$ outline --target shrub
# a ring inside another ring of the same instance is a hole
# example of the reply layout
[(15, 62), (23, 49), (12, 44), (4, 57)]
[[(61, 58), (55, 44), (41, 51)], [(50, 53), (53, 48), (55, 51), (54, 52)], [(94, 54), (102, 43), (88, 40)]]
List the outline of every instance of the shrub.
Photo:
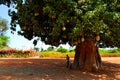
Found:
[(69, 51), (68, 50), (64, 48), (61, 47), (57, 49), (57, 52), (65, 53)]
[(55, 47), (51, 46), (47, 48), (47, 51), (54, 51), (54, 48)]
[(18, 58), (22, 58), (31, 57), (36, 55), (36, 52), (35, 52), (31, 50), (24, 51), (20, 50), (16, 50), (10, 49), (12, 50), (0, 50), (0, 57), (5, 57)]

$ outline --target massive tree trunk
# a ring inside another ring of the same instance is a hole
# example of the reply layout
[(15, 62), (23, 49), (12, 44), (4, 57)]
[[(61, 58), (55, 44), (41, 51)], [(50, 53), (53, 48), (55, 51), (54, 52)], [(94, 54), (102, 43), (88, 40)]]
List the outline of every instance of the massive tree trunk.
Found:
[(95, 42), (89, 37), (87, 38), (86, 38), (84, 42), (80, 44), (79, 43), (76, 47), (74, 61), (72, 67), (73, 68), (79, 68), (85, 70), (91, 71), (95, 71), (101, 69), (102, 65), (101, 62), (101, 58), (98, 51), (98, 48)]

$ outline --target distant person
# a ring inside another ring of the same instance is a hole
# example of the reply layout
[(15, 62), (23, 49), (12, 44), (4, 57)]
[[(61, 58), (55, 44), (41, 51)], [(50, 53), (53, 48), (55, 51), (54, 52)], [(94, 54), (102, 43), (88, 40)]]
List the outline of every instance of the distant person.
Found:
[(67, 53), (66, 58), (66, 67), (69, 68), (70, 63), (70, 59)]

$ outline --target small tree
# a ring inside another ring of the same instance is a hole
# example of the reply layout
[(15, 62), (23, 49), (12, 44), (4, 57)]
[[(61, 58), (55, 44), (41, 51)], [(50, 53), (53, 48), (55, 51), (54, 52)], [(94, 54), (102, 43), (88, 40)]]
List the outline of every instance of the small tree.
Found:
[(61, 46), (59, 46), (61, 47), (57, 49), (57, 51), (62, 53), (66, 53), (68, 50), (64, 48)]
[(47, 48), (47, 51), (54, 51), (54, 48), (55, 47), (51, 46)]
[(7, 46), (9, 39), (7, 36), (4, 36), (4, 32), (8, 29), (7, 22), (5, 19), (1, 19), (3, 20), (0, 20), (0, 48), (2, 48), (6, 46)]
[(7, 36), (0, 36), (0, 48), (5, 48), (3, 47), (7, 46), (9, 39)]
[(39, 48), (38, 47), (34, 47), (34, 50), (37, 52), (39, 52)]
[(4, 32), (8, 29), (7, 21), (5, 19), (1, 19), (3, 20), (0, 20), (0, 36), (2, 36)]

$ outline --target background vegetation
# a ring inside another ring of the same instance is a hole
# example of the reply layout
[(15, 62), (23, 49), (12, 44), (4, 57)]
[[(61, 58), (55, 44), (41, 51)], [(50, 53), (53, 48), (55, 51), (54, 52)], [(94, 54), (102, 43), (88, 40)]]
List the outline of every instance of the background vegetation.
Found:
[(33, 57), (37, 55), (37, 53), (32, 50), (28, 50), (24, 51), (20, 50), (8, 49), (10, 50), (0, 50), (0, 58), (24, 58)]
[(9, 39), (9, 37), (5, 36), (0, 36), (0, 49), (5, 48), (3, 47), (7, 46)]
[[(61, 47), (57, 49), (58, 50), (53, 49), (50, 51), (49, 52), (49, 47), (47, 50), (40, 52), (40, 57), (44, 57), (57, 58), (65, 58), (67, 54), (68, 54), (70, 58), (74, 58), (75, 50), (74, 49), (72, 50), (68, 50), (64, 48)], [(104, 49), (99, 49), (99, 52), (102, 57), (120, 57), (120, 49), (108, 49), (110, 50)]]
[[(37, 56), (41, 58), (65, 58), (67, 54), (68, 54), (70, 58), (74, 58), (75, 50), (74, 49), (70, 50), (66, 49), (62, 47), (57, 48), (57, 49), (53, 47), (50, 46), (47, 50), (42, 50), (41, 52), (37, 52), (35, 51), (36, 49), (35, 47), (35, 50), (26, 50), (28, 51), (16, 50), (13, 49), (9, 50), (0, 50), (0, 58), (26, 58), (33, 57)], [(104, 49), (99, 49), (99, 54), (100, 52), (101, 57), (120, 57), (120, 48), (116, 49), (108, 49), (110, 50)]]
[(8, 31), (8, 25), (6, 24), (8, 24), (7, 20), (3, 19), (0, 18), (0, 49), (4, 48), (6, 45), (7, 47), (7, 45), (9, 41), (9, 37), (8, 37), (4, 35), (6, 31), (7, 29)]
[(120, 57), (120, 49), (107, 50), (103, 49), (99, 49), (100, 55), (103, 57)]

